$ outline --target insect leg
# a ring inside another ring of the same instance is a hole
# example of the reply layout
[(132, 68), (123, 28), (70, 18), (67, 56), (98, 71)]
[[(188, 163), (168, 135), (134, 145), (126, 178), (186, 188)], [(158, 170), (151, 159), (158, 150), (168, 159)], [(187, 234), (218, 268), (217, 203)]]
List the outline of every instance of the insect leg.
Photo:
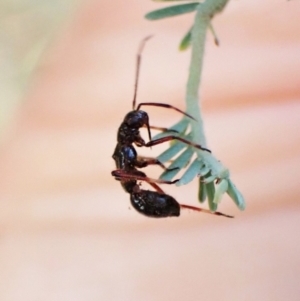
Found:
[(165, 171), (170, 171), (178, 169), (178, 167), (170, 168), (168, 168), (162, 163), (157, 159), (155, 158), (150, 158), (146, 157), (138, 156), (138, 158), (136, 162), (135, 161), (135, 166), (141, 168), (145, 167), (149, 165), (158, 165), (162, 167)]
[(164, 192), (157, 184), (153, 183), (149, 183), (149, 185), (150, 185), (158, 192), (162, 194), (166, 194)]
[(179, 181), (179, 179), (174, 180), (172, 181), (168, 181), (159, 179), (155, 179), (147, 177), (145, 174), (141, 173), (134, 173), (122, 170), (115, 170), (111, 172), (112, 176), (113, 176), (117, 179), (122, 180), (129, 180), (144, 181), (150, 184), (151, 183), (169, 184), (173, 184)]
[(182, 204), (180, 204), (181, 209), (182, 208), (194, 210), (196, 211), (205, 213), (214, 215), (223, 216), (229, 218), (234, 218), (233, 216), (224, 214), (220, 212), (212, 212), (206, 209), (201, 208), (188, 205)]
[(178, 133), (178, 131), (173, 129), (170, 129), (162, 127), (152, 126), (148, 126), (151, 128), (149, 129), (159, 130), (163, 132), (171, 132)]
[(183, 138), (177, 136), (173, 136), (174, 135), (170, 136), (164, 137), (154, 140), (150, 141), (144, 145), (147, 147), (150, 147), (159, 144), (169, 141), (174, 140), (178, 140), (182, 142), (192, 146), (199, 149), (207, 151), (211, 153), (211, 152), (209, 149), (205, 148), (198, 144), (196, 144)]

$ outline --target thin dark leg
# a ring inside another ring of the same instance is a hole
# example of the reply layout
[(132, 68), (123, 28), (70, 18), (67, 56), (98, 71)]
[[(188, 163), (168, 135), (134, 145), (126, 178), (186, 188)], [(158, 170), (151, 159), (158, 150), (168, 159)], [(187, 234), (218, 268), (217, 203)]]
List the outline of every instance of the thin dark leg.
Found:
[(145, 167), (149, 165), (158, 165), (162, 167), (165, 171), (170, 171), (178, 169), (178, 167), (172, 168), (168, 168), (162, 163), (157, 159), (155, 158), (150, 158), (139, 156), (138, 155), (138, 159), (135, 163), (135, 166), (139, 168), (141, 168)]
[(201, 208), (188, 205), (180, 204), (181, 209), (182, 208), (194, 210), (196, 211), (205, 213), (213, 215), (223, 216), (229, 218), (234, 218), (233, 216), (227, 215), (220, 212), (212, 212), (206, 209)]
[[(154, 129), (163, 131), (164, 132), (168, 132), (166, 131), (177, 133), (179, 132), (175, 130), (170, 130), (166, 128), (153, 126), (150, 126), (148, 122), (143, 126), (147, 128), (149, 140), (150, 142), (152, 139), (151, 134), (151, 130), (149, 129)], [(143, 142), (144, 143), (144, 141), (141, 137), (141, 139)], [(141, 144), (141, 145), (145, 145), (146, 144)]]
[(168, 137), (164, 137), (154, 140), (150, 141), (144, 145), (147, 147), (150, 147), (159, 144), (169, 141), (174, 140), (178, 140), (182, 142), (192, 146), (199, 149), (207, 151), (211, 153), (211, 152), (209, 149), (205, 148), (198, 144), (196, 144), (183, 138), (176, 136), (166, 136)]
[(170, 129), (162, 127), (150, 126), (149, 125), (150, 129), (159, 130), (163, 132), (169, 132), (180, 133), (176, 130)]
[(129, 180), (144, 181), (150, 184), (150, 183), (169, 184), (173, 184), (179, 181), (179, 179), (178, 179), (171, 181), (165, 181), (165, 180), (149, 178), (149, 177), (138, 174), (136, 174), (124, 171), (125, 170), (115, 170), (111, 172), (112, 176), (113, 176), (117, 179), (122, 181), (123, 180)]
[(153, 183), (149, 183), (149, 185), (150, 185), (157, 191), (162, 194), (166, 194), (164, 192), (157, 184)]
[(141, 106), (155, 106), (167, 108), (174, 109), (176, 111), (181, 113), (194, 120), (196, 119), (192, 117), (192, 116), (187, 113), (186, 113), (183, 111), (173, 106), (168, 104), (160, 103), (147, 102), (145, 103), (141, 103), (138, 105), (136, 110), (138, 111), (139, 110)]

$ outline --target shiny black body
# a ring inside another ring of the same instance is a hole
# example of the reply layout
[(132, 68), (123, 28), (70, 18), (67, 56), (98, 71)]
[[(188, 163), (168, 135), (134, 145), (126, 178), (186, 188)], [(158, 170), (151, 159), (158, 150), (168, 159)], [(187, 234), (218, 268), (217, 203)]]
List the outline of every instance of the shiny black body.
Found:
[[(117, 137), (117, 143), (113, 155), (117, 170), (111, 171), (116, 180), (120, 181), (123, 188), (130, 196), (130, 200), (133, 207), (140, 213), (148, 217), (153, 217), (158, 218), (162, 217), (179, 216), (181, 208), (185, 208), (212, 214), (216, 214), (203, 209), (187, 205), (180, 204), (172, 197), (164, 193), (163, 190), (155, 183), (172, 184), (179, 180), (167, 181), (148, 178), (146, 174), (136, 169), (145, 167), (151, 164), (156, 164), (168, 171), (172, 170), (167, 168), (155, 158), (144, 158), (138, 157), (137, 153), (133, 145), (149, 147), (165, 142), (173, 140), (177, 140), (199, 149), (210, 152), (209, 150), (182, 138), (180, 136), (172, 135), (153, 140), (152, 141), (151, 136), (148, 113), (139, 109), (143, 106), (151, 106), (162, 107), (172, 109), (183, 114), (192, 119), (195, 119), (190, 115), (171, 105), (160, 103), (155, 103), (149, 102), (145, 103), (141, 103), (135, 108), (138, 83), (141, 54), (144, 44), (151, 37), (146, 37), (141, 43), (138, 53), (137, 58), (135, 85), (132, 110), (125, 117), (118, 130)], [(149, 142), (145, 143), (144, 139), (140, 136), (140, 128), (146, 127), (148, 132)], [(144, 181), (153, 187), (156, 191), (145, 190), (141, 189), (138, 181)], [(167, 129), (152, 126), (151, 128), (158, 129), (164, 131)]]
[(160, 218), (158, 217), (180, 216), (180, 206), (178, 202), (172, 197), (166, 194), (162, 194), (158, 192), (145, 190), (141, 190), (140, 192), (136, 193), (131, 193), (130, 199), (133, 207), (140, 213), (149, 217), (153, 217)]
[[(138, 159), (137, 153), (133, 145), (133, 143), (139, 146), (144, 146), (145, 142), (140, 133), (140, 128), (144, 126), (149, 127), (149, 121), (148, 114), (143, 111), (130, 111), (125, 117), (118, 130), (117, 137), (117, 144), (113, 156), (114, 161), (115, 159), (116, 166), (118, 169), (122, 169), (128, 171), (137, 167), (143, 167), (148, 166), (142, 161)], [(149, 137), (151, 140), (150, 128), (149, 130)]]
[[(173, 184), (178, 180), (170, 181), (156, 180), (148, 178), (146, 174), (136, 168), (144, 168), (150, 164), (157, 164), (166, 169), (163, 164), (156, 159), (150, 158), (147, 160), (139, 158), (133, 144), (140, 146), (149, 146), (154, 145), (177, 138), (176, 136), (169, 136), (167, 141), (165, 138), (155, 140), (151, 140), (151, 136), (148, 116), (146, 112), (138, 110), (132, 111), (126, 115), (118, 130), (116, 147), (112, 156), (115, 162), (117, 170), (111, 171), (116, 180), (120, 181), (123, 188), (130, 196), (130, 200), (133, 207), (140, 213), (148, 217), (161, 218), (175, 216), (180, 216), (180, 209), (184, 208), (216, 215), (232, 218), (233, 217), (219, 212), (210, 212), (209, 210), (188, 205), (180, 204), (171, 196), (164, 193), (156, 183)], [(140, 134), (140, 128), (146, 126), (148, 130), (150, 141), (146, 144)], [(144, 190), (140, 188), (138, 181), (144, 181), (148, 183), (158, 191)], [(183, 139), (181, 141), (198, 148), (208, 151), (210, 151)]]
[[(135, 177), (144, 178), (147, 182), (147, 177), (145, 173), (141, 172), (136, 168), (141, 168), (148, 165), (148, 161), (139, 160), (137, 153), (133, 145), (134, 144), (141, 146), (145, 145), (145, 141), (141, 138), (139, 129), (144, 126), (148, 127), (149, 121), (148, 114), (143, 111), (130, 111), (125, 117), (118, 130), (117, 139), (117, 144), (112, 157), (115, 161), (117, 170), (124, 171), (124, 176), (116, 177), (115, 178), (120, 181), (123, 188), (126, 192), (130, 194), (131, 205), (140, 213), (148, 217), (157, 217), (180, 216), (180, 204), (172, 197), (163, 193), (159, 192), (141, 189)], [(151, 136), (149, 130), (149, 136)]]
[(140, 128), (144, 127), (145, 126), (148, 128), (149, 138), (151, 141), (151, 135), (149, 127), (149, 118), (147, 113), (143, 111), (139, 110), (138, 111), (134, 110), (134, 111), (129, 112), (125, 117), (118, 130), (117, 136), (117, 140), (118, 144), (123, 145), (132, 145), (134, 142), (137, 146), (141, 146), (145, 145), (145, 141), (143, 139), (140, 135)]

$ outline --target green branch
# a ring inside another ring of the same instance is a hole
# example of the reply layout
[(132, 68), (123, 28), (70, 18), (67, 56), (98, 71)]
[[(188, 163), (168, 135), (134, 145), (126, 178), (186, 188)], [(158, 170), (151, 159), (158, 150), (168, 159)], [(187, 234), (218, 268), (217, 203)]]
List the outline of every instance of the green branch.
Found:
[[(184, 49), (191, 45), (192, 50), (190, 67), (186, 90), (186, 100), (187, 112), (195, 118), (195, 120), (188, 119), (185, 117), (179, 122), (170, 128), (178, 131), (180, 136), (201, 145), (202, 147), (206, 147), (206, 142), (199, 98), (199, 87), (200, 87), (206, 37), (207, 30), (211, 30), (215, 37), (215, 41), (217, 41), (214, 31), (211, 25), (211, 20), (215, 14), (221, 12), (229, 0), (207, 0), (203, 3), (196, 2), (173, 6), (154, 11), (146, 15), (147, 19), (154, 20), (196, 11), (195, 20), (191, 29), (183, 39), (179, 47)], [(176, 142), (171, 146), (157, 158), (163, 162), (170, 160), (184, 150), (180, 155), (176, 157), (170, 167), (179, 167), (179, 169), (169, 172), (165, 172), (161, 175), (161, 179), (170, 180), (182, 169), (188, 166), (184, 174), (176, 185), (183, 185), (188, 183), (193, 180), (196, 176), (199, 176), (199, 201), (203, 202), (208, 198), (209, 209), (215, 212), (222, 197), (226, 192), (231, 197), (240, 210), (245, 210), (245, 202), (243, 196), (237, 189), (230, 179), (230, 174), (228, 169), (216, 158), (211, 153), (188, 146), (180, 142)], [(191, 162), (194, 152), (198, 156)]]

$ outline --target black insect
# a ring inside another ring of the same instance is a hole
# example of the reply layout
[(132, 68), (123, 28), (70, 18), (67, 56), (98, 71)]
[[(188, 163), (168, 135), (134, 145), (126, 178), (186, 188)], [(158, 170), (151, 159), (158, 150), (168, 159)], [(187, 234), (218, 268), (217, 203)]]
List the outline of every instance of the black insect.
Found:
[[(167, 181), (149, 178), (146, 174), (136, 169), (155, 164), (160, 166), (166, 170), (173, 170), (165, 167), (160, 161), (155, 158), (149, 158), (138, 156), (133, 144), (140, 147), (149, 147), (172, 140), (177, 140), (199, 149), (210, 152), (210, 150), (176, 135), (171, 135), (158, 139), (152, 140), (150, 128), (166, 131), (168, 129), (157, 127), (149, 126), (149, 116), (145, 111), (139, 110), (143, 106), (158, 106), (173, 109), (193, 119), (193, 117), (177, 108), (168, 104), (147, 102), (148, 103), (140, 103), (135, 110), (141, 55), (142, 50), (145, 43), (150, 37), (146, 37), (142, 42), (137, 57), (136, 77), (133, 104), (133, 110), (126, 115), (118, 130), (117, 137), (117, 144), (112, 157), (115, 161), (117, 170), (112, 171), (112, 175), (120, 182), (124, 190), (129, 193), (132, 206), (139, 212), (149, 217), (157, 217), (180, 216), (180, 208), (187, 208), (216, 215), (230, 216), (217, 212), (211, 212), (208, 210), (192, 206), (179, 204), (174, 198), (164, 193), (157, 183), (166, 184), (174, 184), (179, 180)], [(138, 181), (143, 181), (148, 183), (157, 191), (144, 190), (140, 188)], [(146, 127), (148, 132), (149, 142), (146, 143), (140, 134), (140, 128)]]
[[(146, 176), (146, 174), (134, 168), (129, 171), (124, 170), (120, 169), (113, 171), (112, 170), (112, 174), (117, 180), (121, 181), (121, 184), (125, 191), (130, 194), (130, 200), (133, 207), (140, 213), (148, 217), (153, 217), (157, 218), (164, 217), (179, 216), (181, 208), (191, 209), (197, 211), (215, 215), (224, 216), (229, 218), (233, 218), (233, 216), (227, 215), (220, 212), (212, 212), (205, 209), (184, 204), (180, 204), (171, 196), (164, 193), (164, 191), (155, 183), (168, 184), (174, 184), (179, 180), (170, 181), (166, 181), (157, 179), (153, 179)], [(144, 181), (150, 184), (157, 191), (144, 190), (140, 188), (138, 181)]]

